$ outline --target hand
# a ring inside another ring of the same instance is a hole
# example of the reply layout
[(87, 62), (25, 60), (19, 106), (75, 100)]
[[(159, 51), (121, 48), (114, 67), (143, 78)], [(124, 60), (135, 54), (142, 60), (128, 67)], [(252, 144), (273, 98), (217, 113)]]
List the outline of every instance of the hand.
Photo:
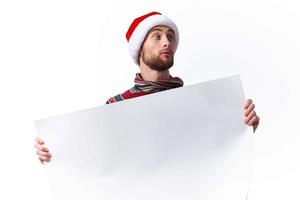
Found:
[(244, 105), (244, 123), (250, 126), (253, 126), (253, 131), (254, 133), (257, 128), (259, 124), (260, 119), (257, 115), (254, 109), (255, 107), (255, 105), (253, 104), (251, 99), (247, 99)]
[(49, 151), (45, 146), (44, 148), (44, 141), (42, 139), (38, 138), (36, 138), (35, 141), (36, 142), (35, 145), (34, 145), (37, 150), (36, 152), (38, 156), (41, 163), (44, 164), (45, 160), (47, 162), (49, 162), (52, 156)]

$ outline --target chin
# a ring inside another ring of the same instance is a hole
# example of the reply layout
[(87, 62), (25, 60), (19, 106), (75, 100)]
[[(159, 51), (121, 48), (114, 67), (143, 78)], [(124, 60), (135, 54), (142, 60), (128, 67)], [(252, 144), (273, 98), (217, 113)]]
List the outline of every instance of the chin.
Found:
[(157, 71), (164, 71), (169, 69), (173, 66), (173, 62), (166, 62), (168, 63), (164, 63), (159, 66), (155, 67), (159, 70)]

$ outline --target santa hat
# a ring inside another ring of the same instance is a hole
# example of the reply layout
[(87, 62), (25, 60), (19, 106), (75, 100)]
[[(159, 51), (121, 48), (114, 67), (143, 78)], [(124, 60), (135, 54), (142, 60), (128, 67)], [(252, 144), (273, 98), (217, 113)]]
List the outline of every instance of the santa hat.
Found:
[(154, 27), (159, 25), (163, 25), (168, 27), (172, 29), (174, 31), (175, 35), (175, 51), (177, 47), (179, 40), (179, 35), (177, 27), (175, 23), (171, 20), (165, 16), (158, 12), (151, 12), (147, 14), (146, 14), (135, 19), (130, 26), (126, 34), (126, 38), (128, 42), (128, 45), (129, 53), (133, 59), (136, 64), (139, 65), (139, 60), (138, 62), (139, 56), (139, 52), (143, 42), (148, 32)]

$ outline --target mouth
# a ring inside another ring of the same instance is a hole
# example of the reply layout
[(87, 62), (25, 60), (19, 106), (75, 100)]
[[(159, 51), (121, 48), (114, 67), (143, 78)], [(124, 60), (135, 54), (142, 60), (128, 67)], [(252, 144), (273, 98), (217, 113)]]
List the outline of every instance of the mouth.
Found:
[(173, 54), (173, 52), (168, 50), (164, 50), (166, 51), (162, 51), (161, 54), (161, 55), (165, 55), (172, 56)]

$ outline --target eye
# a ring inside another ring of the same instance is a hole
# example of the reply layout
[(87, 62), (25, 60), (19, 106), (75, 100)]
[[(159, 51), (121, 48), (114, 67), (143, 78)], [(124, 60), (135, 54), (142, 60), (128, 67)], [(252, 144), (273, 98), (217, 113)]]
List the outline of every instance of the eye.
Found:
[(154, 33), (154, 38), (158, 40), (162, 39), (161, 38), (160, 34), (156, 33), (155, 35)]
[(169, 34), (168, 37), (169, 40), (171, 41), (175, 41), (175, 38), (173, 34)]

